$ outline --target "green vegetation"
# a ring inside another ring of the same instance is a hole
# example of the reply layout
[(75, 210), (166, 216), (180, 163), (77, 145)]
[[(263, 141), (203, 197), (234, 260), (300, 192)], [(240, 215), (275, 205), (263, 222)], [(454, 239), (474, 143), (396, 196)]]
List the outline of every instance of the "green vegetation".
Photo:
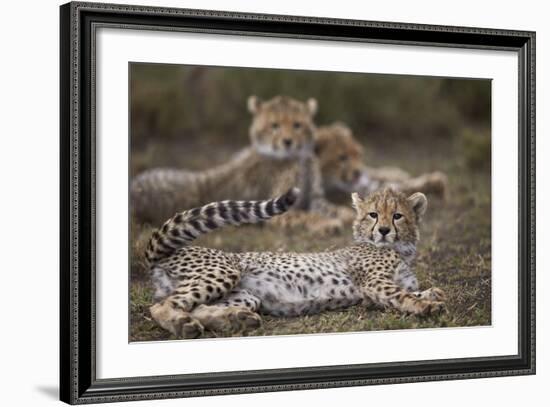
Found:
[[(268, 98), (276, 94), (287, 94), (304, 99), (311, 96), (318, 98), (320, 106), (318, 124), (339, 120), (347, 122), (365, 146), (367, 163), (372, 166), (395, 165), (416, 175), (426, 171), (441, 170), (449, 175), (449, 201), (443, 202), (429, 197), (429, 208), (421, 229), (417, 273), (422, 288), (437, 286), (446, 291), (448, 312), (440, 316), (423, 318), (400, 314), (394, 311), (367, 309), (360, 305), (341, 311), (296, 318), (276, 318), (264, 316), (262, 327), (247, 334), (251, 336), (440, 327), (491, 325), (491, 216), (490, 145), (490, 81), (370, 75), (336, 74), (240, 69), (231, 70), (193, 67), (183, 69), (175, 66), (139, 65), (132, 68), (132, 174), (156, 166), (173, 166), (191, 168), (205, 168), (223, 161), (248, 142), (247, 131), (249, 116), (246, 110), (246, 97), (252, 93)], [(268, 250), (318, 251), (341, 247), (351, 243), (351, 230), (336, 236), (316, 238), (300, 230), (286, 233), (267, 227), (247, 226), (220, 230), (197, 240), (196, 244), (233, 251)], [(144, 246), (153, 229), (148, 225), (131, 225), (131, 236), (130, 341), (174, 339), (151, 320), (148, 309), (151, 304), (152, 291), (142, 255)]]

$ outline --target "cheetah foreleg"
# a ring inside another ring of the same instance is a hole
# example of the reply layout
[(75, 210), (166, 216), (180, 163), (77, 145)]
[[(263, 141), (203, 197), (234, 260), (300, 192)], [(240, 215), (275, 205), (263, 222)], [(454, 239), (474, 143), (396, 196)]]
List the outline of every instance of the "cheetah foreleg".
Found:
[(235, 289), (226, 297), (222, 300), (210, 305), (201, 305), (193, 310), (192, 316), (198, 319), (205, 328), (209, 330), (221, 332), (244, 332), (248, 330), (258, 328), (261, 324), (261, 317), (255, 312), (259, 309), (260, 303), (260, 299), (243, 289)]
[(255, 312), (243, 306), (231, 306), (205, 305), (200, 305), (192, 312), (192, 316), (198, 320), (208, 330), (216, 332), (226, 332), (230, 333), (237, 332), (245, 332), (248, 330), (258, 328), (262, 323), (260, 316)]
[(390, 280), (379, 280), (377, 279), (366, 283), (362, 289), (364, 295), (372, 300), (375, 304), (384, 306), (394, 308), (402, 312), (417, 315), (428, 315), (441, 313), (445, 308), (443, 301), (435, 300), (428, 297), (442, 291), (438, 289), (425, 291), (425, 297), (419, 296), (404, 289)]
[(155, 304), (150, 307), (150, 312), (152, 317), (160, 326), (179, 338), (195, 338), (203, 334), (204, 329), (201, 323), (187, 312), (176, 304), (168, 300), (166, 300)]
[(444, 301), (446, 300), (446, 296), (444, 292), (444, 291), (439, 288), (435, 287), (432, 287), (428, 289), (423, 291), (418, 291), (414, 292), (417, 298), (420, 298), (432, 301)]

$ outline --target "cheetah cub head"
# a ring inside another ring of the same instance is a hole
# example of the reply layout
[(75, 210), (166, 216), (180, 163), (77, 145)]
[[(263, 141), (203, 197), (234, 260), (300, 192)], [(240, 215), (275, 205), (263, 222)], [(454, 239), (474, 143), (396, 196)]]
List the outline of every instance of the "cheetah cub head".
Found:
[(364, 150), (360, 143), (356, 141), (350, 128), (341, 122), (337, 122), (330, 125), (318, 127), (315, 151), (321, 167), (324, 189), (328, 191), (332, 190), (343, 191), (350, 193), (357, 189), (365, 175), (364, 162)]
[(317, 101), (311, 97), (306, 103), (284, 96), (277, 96), (264, 102), (255, 96), (250, 96), (248, 100), (248, 109), (253, 116), (249, 133), (252, 144), (259, 153), (270, 157), (284, 159), (312, 155), (314, 146), (314, 138), (316, 130), (313, 119), (317, 109)]
[(386, 189), (376, 192), (364, 199), (356, 193), (352, 193), (352, 202), (357, 214), (353, 227), (354, 240), (358, 243), (372, 243), (379, 246), (397, 247), (401, 245), (415, 245), (419, 237), (419, 223), (427, 208), (427, 199), (425, 195), (419, 192), (415, 193), (408, 197), (387, 187)]

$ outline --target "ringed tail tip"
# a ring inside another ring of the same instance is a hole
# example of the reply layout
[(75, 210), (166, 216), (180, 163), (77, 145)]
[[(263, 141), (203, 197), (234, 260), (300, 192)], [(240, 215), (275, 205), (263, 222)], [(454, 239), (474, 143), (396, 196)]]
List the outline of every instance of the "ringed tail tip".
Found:
[(286, 193), (281, 196), (280, 198), (284, 203), (287, 207), (291, 207), (297, 200), (300, 192), (300, 188), (294, 187), (289, 189)]

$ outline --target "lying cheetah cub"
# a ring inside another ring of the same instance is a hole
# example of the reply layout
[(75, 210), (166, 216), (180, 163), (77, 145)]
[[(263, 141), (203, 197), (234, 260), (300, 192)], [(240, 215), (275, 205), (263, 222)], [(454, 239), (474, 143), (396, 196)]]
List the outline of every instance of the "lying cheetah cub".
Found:
[(405, 171), (396, 167), (380, 167), (376, 168), (364, 166), (365, 156), (363, 147), (354, 136), (352, 131), (345, 123), (337, 122), (330, 125), (318, 127), (315, 151), (321, 168), (324, 193), (331, 200), (337, 202), (349, 200), (349, 193), (359, 191), (366, 194), (388, 186), (407, 194), (415, 192), (421, 192), (445, 199), (448, 194), (448, 181), (446, 175), (439, 171), (426, 173), (413, 177)]
[[(277, 96), (265, 102), (252, 95), (248, 101), (248, 110), (253, 115), (249, 131), (250, 145), (222, 164), (202, 171), (194, 171), (172, 168), (154, 168), (137, 175), (133, 180), (130, 187), (132, 212), (137, 222), (158, 225), (179, 210), (205, 205), (209, 202), (229, 199), (256, 200), (280, 195), (293, 186), (300, 186), (301, 195), (293, 210), (281, 217), (275, 218), (271, 224), (278, 227), (305, 227), (313, 233), (331, 233), (344, 227), (338, 216), (350, 213), (350, 208), (325, 203), (320, 171), (313, 152), (316, 129), (313, 118), (318, 108), (315, 98), (302, 102), (286, 96)], [(332, 211), (316, 211), (311, 203), (321, 202)]]
[(206, 248), (189, 246), (190, 242), (200, 235), (225, 225), (235, 225), (260, 222), (285, 212), (295, 203), (299, 192), (294, 189), (275, 199), (260, 201), (226, 201), (214, 203), (177, 214), (153, 234), (146, 251), (155, 290), (155, 303), (150, 309), (151, 314), (160, 326), (179, 337), (190, 338), (200, 336), (204, 329), (239, 331), (259, 326), (261, 322), (258, 312), (279, 316), (295, 316), (345, 308), (361, 302), (394, 308), (402, 312), (425, 315), (442, 311), (444, 295), (440, 289), (434, 287), (419, 293), (413, 266), (417, 242), (419, 235), (418, 224), (427, 207), (427, 199), (422, 193), (416, 193), (408, 197), (389, 189), (378, 192), (365, 199), (354, 193), (352, 197), (357, 216), (353, 226), (354, 245), (334, 251), (317, 253), (276, 253), (264, 252), (232, 253)]

